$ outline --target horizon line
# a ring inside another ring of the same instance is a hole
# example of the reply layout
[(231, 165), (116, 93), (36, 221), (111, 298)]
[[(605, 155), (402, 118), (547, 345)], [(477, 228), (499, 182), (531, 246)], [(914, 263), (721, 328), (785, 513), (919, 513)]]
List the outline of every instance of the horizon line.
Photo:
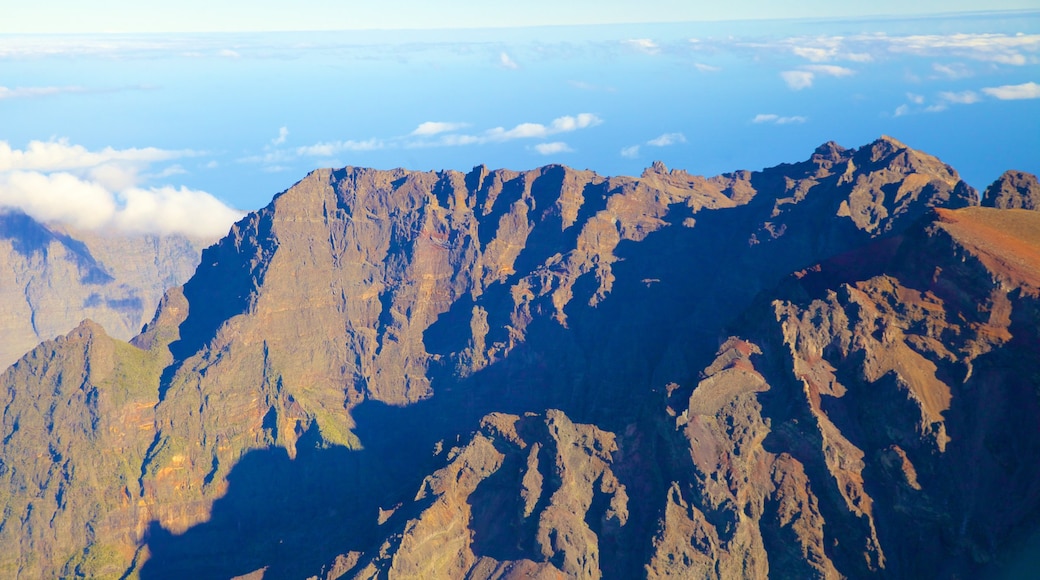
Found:
[(792, 22), (813, 23), (881, 21), (912, 21), (917, 20), (990, 16), (1040, 15), (1040, 9), (1006, 9), (1002, 10), (971, 10), (927, 13), (862, 15), (856, 16), (829, 16), (811, 17), (688, 19), (671, 21), (641, 21), (504, 25), (459, 26), (439, 27), (402, 27), (396, 28), (380, 27), (333, 28), (266, 29), (156, 30), (114, 31), (101, 30), (52, 32), (40, 31), (24, 31), (12, 32), (0, 30), (0, 37), (55, 36), (82, 36), (91, 35), (116, 36), (178, 34), (254, 34), (360, 32), (414, 32), (483, 31), (582, 28), (637, 26), (657, 26), (717, 23), (775, 23)]

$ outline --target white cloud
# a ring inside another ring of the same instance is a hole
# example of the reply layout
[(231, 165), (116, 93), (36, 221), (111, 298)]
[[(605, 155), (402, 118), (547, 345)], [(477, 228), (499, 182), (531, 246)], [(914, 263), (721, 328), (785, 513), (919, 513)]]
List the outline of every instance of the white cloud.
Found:
[(834, 61), (868, 62), (896, 54), (908, 54), (917, 56), (956, 57), (1019, 66), (1037, 62), (1036, 58), (1027, 53), (1040, 51), (1040, 34), (952, 34), (891, 36), (883, 33), (847, 36), (792, 37), (773, 42), (758, 42), (736, 41), (738, 46), (767, 51), (786, 49), (798, 56), (815, 63)]
[(165, 150), (151, 147), (145, 148), (114, 149), (110, 147), (97, 151), (90, 151), (80, 145), (70, 145), (67, 139), (45, 141), (31, 141), (25, 150), (12, 149), (8, 142), (0, 140), (0, 171), (25, 170), (56, 171), (88, 168), (114, 162), (134, 164), (143, 164), (199, 155), (199, 153), (191, 150)]
[(541, 143), (534, 146), (535, 150), (542, 155), (549, 155), (553, 154), (573, 151), (565, 142), (551, 142), (549, 143)]
[(630, 39), (622, 41), (625, 44), (641, 52), (648, 54), (656, 54), (660, 52), (660, 48), (658, 44), (650, 39), (642, 38), (640, 39)]
[(1029, 82), (1017, 85), (1006, 85), (995, 87), (982, 88), (982, 92), (986, 94), (1001, 100), (1012, 100), (1033, 99), (1040, 98), (1040, 84), (1033, 82)]
[(972, 76), (972, 71), (966, 66), (960, 63), (954, 63), (949, 65), (945, 65), (940, 63), (933, 63), (932, 67), (935, 72), (949, 79), (958, 79)]
[(854, 75), (854, 70), (844, 67), (835, 65), (818, 65), (807, 65), (800, 67), (803, 70), (819, 74), (837, 77), (842, 77)]
[(973, 91), (967, 90), (969, 91), (955, 92), (951, 92), (947, 91), (939, 93), (940, 99), (948, 103), (959, 104), (973, 104), (978, 102), (981, 100), (978, 94)]
[(793, 70), (789, 71), (783, 71), (779, 74), (789, 88), (793, 90), (801, 90), (812, 86), (815, 76), (813, 72), (798, 70)]
[(902, 104), (896, 108), (893, 114), (896, 117), (904, 116), (910, 113), (910, 107), (906, 104)]
[(83, 87), (77, 86), (59, 86), (37, 87), (21, 87), (11, 88), (4, 86), (0, 86), (0, 100), (23, 98), (30, 98), (73, 93), (84, 93), (89, 91)]
[(623, 148), (620, 152), (621, 156), (628, 158), (634, 158), (638, 157), (640, 149), (640, 145), (634, 145), (627, 147)]
[(375, 150), (384, 148), (385, 144), (382, 140), (373, 138), (368, 140), (360, 141), (350, 140), (318, 143), (313, 145), (296, 148), (296, 156), (323, 157), (332, 157), (342, 152), (350, 151), (354, 152)]
[(710, 65), (702, 63), (694, 63), (694, 67), (699, 71), (705, 73), (713, 72), (717, 72), (723, 70), (719, 67)]
[(0, 141), (0, 206), (20, 210), (40, 221), (65, 223), (77, 228), (142, 233), (166, 234), (175, 233), (206, 237), (221, 236), (243, 214), (228, 207), (207, 192), (169, 186), (150, 187), (141, 185), (142, 178), (163, 178), (186, 172), (181, 166), (174, 164), (155, 174), (142, 173), (149, 164), (191, 154), (150, 148), (117, 150), (110, 147), (96, 152), (61, 140), (46, 142), (33, 141), (26, 150), (14, 150), (7, 142)]
[(420, 124), (410, 135), (415, 136), (430, 136), (442, 133), (456, 131), (469, 125), (465, 123), (439, 122), (428, 121)]
[(681, 133), (668, 133), (647, 141), (646, 145), (658, 147), (664, 147), (686, 142), (685, 136)]
[(283, 126), (279, 129), (279, 135), (271, 141), (271, 145), (280, 145), (285, 143), (289, 133), (287, 127)]
[[(505, 141), (514, 139), (535, 138), (544, 138), (551, 135), (573, 131), (598, 125), (602, 123), (602, 119), (592, 113), (582, 113), (575, 116), (565, 116), (554, 119), (548, 126), (538, 123), (522, 123), (508, 130), (502, 127), (496, 127), (485, 132), (483, 141)], [(475, 142), (481, 142), (481, 137), (475, 137)]]
[(915, 104), (919, 105), (925, 103), (925, 96), (913, 93), (907, 93), (906, 95), (908, 100)]
[(837, 48), (833, 46), (825, 48), (819, 47), (808, 47), (796, 46), (791, 49), (796, 55), (814, 62), (822, 62), (830, 60), (836, 56), (837, 52)]
[(1040, 34), (1018, 34), (1012, 35), (988, 33), (980, 34), (968, 34), (960, 33), (947, 35), (924, 35), (888, 36), (883, 34), (852, 36), (853, 42), (867, 44), (889, 52), (911, 54), (919, 56), (951, 56), (989, 62), (1019, 66), (1034, 62), (1036, 58), (1027, 58), (1022, 52), (1035, 52), (1040, 49)]
[(807, 117), (801, 116), (781, 116), (774, 114), (757, 114), (751, 121), (752, 123), (759, 124), (768, 123), (781, 125), (786, 124), (799, 124), (808, 121)]
[(679, 132), (663, 134), (655, 138), (651, 139), (640, 145), (634, 145), (621, 149), (620, 156), (627, 158), (635, 158), (639, 156), (642, 145), (656, 147), (665, 147), (688, 142), (685, 135)]
[(511, 58), (509, 54), (505, 52), (501, 52), (499, 58), (501, 66), (505, 68), (514, 70), (519, 68), (519, 65)]
[(815, 64), (802, 66), (797, 70), (782, 71), (780, 75), (790, 89), (795, 90), (801, 90), (812, 86), (817, 74), (836, 77), (844, 77), (853, 75), (856, 72), (846, 67), (831, 65)]

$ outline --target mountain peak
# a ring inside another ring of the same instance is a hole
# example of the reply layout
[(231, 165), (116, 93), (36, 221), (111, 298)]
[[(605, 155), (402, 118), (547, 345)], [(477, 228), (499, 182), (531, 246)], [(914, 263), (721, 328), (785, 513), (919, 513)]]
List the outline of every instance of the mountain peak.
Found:
[(847, 151), (845, 148), (833, 141), (828, 141), (815, 149), (813, 157), (833, 162), (839, 162), (842, 158), (842, 154)]
[(1035, 210), (1040, 209), (1040, 184), (1036, 175), (1016, 170), (1007, 170), (997, 180), (987, 187), (982, 197), (982, 206), (1004, 209), (1024, 209)]
[(898, 149), (905, 149), (909, 148), (907, 145), (896, 139), (890, 136), (886, 135), (881, 135), (875, 142), (875, 144), (881, 143), (885, 143), (889, 145)]

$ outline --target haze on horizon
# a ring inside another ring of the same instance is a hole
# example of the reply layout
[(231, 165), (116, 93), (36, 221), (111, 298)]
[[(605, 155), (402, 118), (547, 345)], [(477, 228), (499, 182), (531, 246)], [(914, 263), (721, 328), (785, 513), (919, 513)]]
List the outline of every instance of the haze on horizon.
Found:
[(992, 12), (1037, 9), (1032, 0), (996, 0), (985, 4), (969, 0), (923, 0), (916, 2), (881, 0), (868, 3), (844, 3), (825, 0), (809, 0), (793, 4), (759, 0), (734, 0), (726, 3), (673, 0), (647, 0), (638, 4), (616, 0), (572, 0), (568, 2), (541, 0), (514, 3), (455, 0), (428, 2), (417, 0), (389, 0), (377, 3), (356, 1), (306, 0), (290, 3), (259, 3), (246, 0), (165, 2), (132, 0), (100, 0), (89, 4), (67, 0), (45, 0), (6, 6), (0, 34), (23, 33), (43, 34), (213, 32), (249, 32), (345, 30), (458, 29), (520, 27), (795, 19), (849, 19), (883, 17), (922, 17), (969, 12)]

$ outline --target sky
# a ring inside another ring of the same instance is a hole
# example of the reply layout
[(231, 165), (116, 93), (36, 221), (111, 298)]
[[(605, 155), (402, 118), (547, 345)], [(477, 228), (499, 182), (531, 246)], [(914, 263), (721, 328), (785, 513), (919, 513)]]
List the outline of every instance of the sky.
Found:
[[(952, 164), (969, 184), (981, 190), (1008, 168), (1040, 173), (1040, 12), (980, 12), (967, 2), (798, 3), (796, 10), (772, 1), (697, 4), (657, 0), (633, 12), (633, 3), (527, 2), (523, 10), (494, 2), (381, 3), (309, 1), (286, 11), (282, 2), (179, 2), (175, 11), (167, 4), (113, 1), (86, 4), (27, 3), (6, 7), (0, 25), (0, 206), (17, 208), (35, 217), (103, 231), (220, 235), (245, 211), (257, 209), (317, 167), (357, 166), (466, 171), (479, 164), (522, 170), (556, 162), (609, 175), (638, 175), (655, 160), (704, 176), (804, 160), (826, 140), (855, 148), (887, 134)], [(298, 32), (256, 32), (274, 27), (335, 29)], [(1028, 3), (1003, 2), (994, 7), (1018, 10)], [(818, 18), (797, 18), (799, 9)]]
[(1037, 9), (1035, 0), (996, 0), (986, 3), (967, 0), (874, 0), (870, 2), (835, 2), (831, 0), (801, 0), (792, 3), (775, 0), (729, 0), (725, 2), (681, 0), (644, 0), (638, 3), (627, 0), (530, 0), (509, 3), (501, 0), (387, 0), (297, 0), (291, 3), (277, 0), (180, 0), (176, 2), (148, 0), (37, 0), (33, 2), (6, 2), (0, 33), (207, 32), (468, 28), (735, 20), (756, 19), (841, 18), (887, 15), (923, 15), (952, 12)]

